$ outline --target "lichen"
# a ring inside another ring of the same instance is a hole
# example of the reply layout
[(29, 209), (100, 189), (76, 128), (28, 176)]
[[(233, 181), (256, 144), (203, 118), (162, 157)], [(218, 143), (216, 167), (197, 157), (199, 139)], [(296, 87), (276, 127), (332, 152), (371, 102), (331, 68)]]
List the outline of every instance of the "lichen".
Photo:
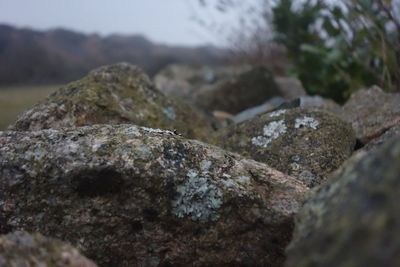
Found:
[(140, 127), (140, 128), (148, 133), (164, 134), (169, 135), (176, 135), (173, 131), (165, 130), (154, 128), (144, 127)]
[(295, 128), (297, 129), (303, 127), (307, 127), (311, 128), (315, 130), (317, 129), (320, 123), (314, 118), (306, 116), (305, 116), (301, 118), (296, 118), (295, 123)]
[(259, 136), (255, 137), (252, 138), (251, 141), (253, 145), (258, 146), (265, 148), (274, 140), (278, 138), (281, 135), (287, 132), (287, 127), (284, 120), (278, 120), (280, 121), (275, 121), (271, 122), (267, 125), (264, 126), (263, 131), (263, 136)]
[(164, 116), (165, 115), (168, 119), (172, 120), (175, 120), (176, 118), (176, 113), (174, 108), (170, 106), (163, 109)]
[(277, 117), (286, 113), (286, 110), (284, 109), (280, 110), (279, 110), (269, 113), (269, 117)]
[(187, 174), (187, 178), (188, 178), (184, 184), (177, 187), (176, 191), (178, 195), (172, 202), (173, 212), (177, 217), (182, 218), (185, 216), (190, 216), (194, 220), (205, 221), (212, 220), (216, 220), (220, 217), (217, 210), (222, 206), (222, 194), (219, 188), (211, 183), (207, 175), (200, 175), (197, 171), (190, 169)]

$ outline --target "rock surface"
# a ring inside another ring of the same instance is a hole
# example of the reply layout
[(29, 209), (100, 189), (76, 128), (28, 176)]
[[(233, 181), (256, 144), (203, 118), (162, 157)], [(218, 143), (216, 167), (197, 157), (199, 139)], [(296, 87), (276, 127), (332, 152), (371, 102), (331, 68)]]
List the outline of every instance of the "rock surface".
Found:
[(399, 194), (400, 188), (400, 138), (396, 138), (375, 152), (362, 155), (358, 155), (337, 172), (332, 180), (317, 191), (315, 195), (308, 201), (299, 214), (293, 241), (288, 250), (287, 267), (313, 266), (317, 267), (338, 266), (361, 266), (365, 267), (386, 266), (400, 266), (400, 208), (399, 204), (400, 198)]
[(281, 104), (285, 103), (285, 100), (281, 97), (274, 97), (269, 100), (261, 105), (247, 109), (232, 117), (232, 121), (237, 124), (253, 118), (257, 116), (258, 115), (268, 112), (270, 112), (275, 109), (279, 107)]
[(293, 218), (308, 191), (307, 187), (297, 180), (263, 164), (197, 141), (185, 139), (171, 132), (128, 125), (94, 125), (80, 128), (26, 132), (0, 132), (0, 209), (2, 229), (23, 229), (49, 235), (70, 242), (102, 266), (282, 266), (284, 259), (284, 249), (290, 240), (293, 226)]
[(197, 66), (177, 64), (171, 64), (157, 74), (154, 78), (154, 82), (158, 89), (167, 95), (191, 101), (193, 94), (203, 86), (213, 84), (218, 81), (234, 77), (250, 69), (250, 66), (222, 66), (218, 67), (206, 66)]
[(302, 96), (306, 96), (306, 93), (301, 81), (295, 78), (289, 77), (276, 77), (274, 78), (278, 86), (279, 87), (283, 97), (288, 100), (294, 99)]
[(51, 95), (44, 101), (21, 115), (15, 124), (11, 129), (23, 131), (89, 125), (105, 123), (110, 124), (131, 123), (144, 126), (167, 129), (171, 130), (176, 129), (186, 137), (203, 139), (209, 134), (210, 124), (203, 115), (188, 105), (180, 103), (166, 97), (156, 89), (145, 74), (137, 67), (124, 63), (102, 67), (91, 72), (85, 78), (67, 85)]
[(0, 266), (5, 267), (75, 267), (97, 267), (94, 263), (83, 256), (74, 248), (58, 240), (45, 238), (39, 234), (29, 234), (25, 232), (17, 231), (6, 235), (0, 236)]
[(347, 123), (330, 113), (319, 110), (295, 108), (287, 110), (280, 110), (263, 114), (253, 119), (234, 126), (229, 127), (217, 133), (214, 142), (224, 148), (265, 163), (302, 181), (310, 187), (317, 185), (331, 172), (337, 169), (345, 159), (351, 155), (355, 144), (355, 137), (351, 125)]
[(357, 136), (361, 143), (366, 144), (371, 140), (378, 137), (383, 133), (395, 125), (400, 123), (400, 93), (393, 94), (384, 92), (378, 87), (375, 86), (366, 90), (360, 90), (353, 94), (343, 108), (344, 118), (352, 124)]
[(202, 88), (194, 95), (194, 99), (197, 105), (210, 112), (217, 110), (224, 111), (232, 114), (236, 114), (244, 110), (261, 104), (275, 96), (282, 96), (282, 94), (270, 71), (264, 67), (256, 67), (236, 77), (229, 79), (220, 81), (206, 88)]
[(375, 150), (379, 148), (388, 141), (395, 137), (400, 137), (400, 122), (399, 124), (391, 128), (384, 133), (380, 136), (372, 140), (365, 145), (362, 149), (364, 151), (371, 151)]

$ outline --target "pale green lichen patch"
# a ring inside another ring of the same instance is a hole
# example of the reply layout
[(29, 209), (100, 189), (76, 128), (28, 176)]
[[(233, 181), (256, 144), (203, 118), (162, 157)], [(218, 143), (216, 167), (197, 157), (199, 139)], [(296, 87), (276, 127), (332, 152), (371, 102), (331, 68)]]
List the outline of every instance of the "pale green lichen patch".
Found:
[(312, 117), (306, 116), (305, 116), (301, 118), (296, 118), (295, 123), (295, 127), (296, 129), (304, 127), (308, 127), (315, 130), (317, 129), (320, 123), (319, 122), (319, 121)]
[(182, 185), (178, 186), (176, 191), (178, 195), (172, 203), (173, 208), (173, 212), (177, 217), (182, 218), (189, 215), (193, 220), (205, 221), (210, 220), (217, 220), (219, 217), (218, 210), (222, 204), (222, 193), (218, 187), (211, 183), (210, 179), (205, 175), (200, 175), (196, 170), (190, 169), (187, 174), (187, 181)]
[(272, 112), (271, 112), (268, 114), (270, 118), (271, 117), (278, 117), (286, 113), (286, 110), (284, 109), (280, 110), (279, 110)]
[(251, 141), (253, 145), (266, 148), (272, 141), (278, 138), (283, 134), (287, 132), (287, 127), (284, 120), (281, 120), (277, 121), (273, 121), (263, 127), (263, 136), (259, 136), (255, 137), (252, 138)]
[(284, 111), (280, 110), (275, 112), (262, 114), (252, 119), (230, 127), (220, 131), (215, 138), (215, 144), (232, 151), (237, 152), (245, 156), (264, 163), (270, 166), (295, 177), (312, 188), (328, 177), (329, 173), (338, 168), (343, 161), (354, 151), (355, 139), (354, 132), (350, 124), (343, 121), (332, 113), (318, 109), (306, 108), (293, 108)]
[(176, 114), (175, 109), (171, 106), (164, 108), (163, 111), (164, 115), (169, 119), (171, 120), (175, 120), (176, 118)]

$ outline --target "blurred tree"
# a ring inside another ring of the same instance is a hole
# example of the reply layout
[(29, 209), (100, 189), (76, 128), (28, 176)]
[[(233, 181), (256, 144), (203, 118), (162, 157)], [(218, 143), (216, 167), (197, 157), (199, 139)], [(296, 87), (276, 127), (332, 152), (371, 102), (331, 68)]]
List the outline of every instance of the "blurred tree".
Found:
[[(246, 34), (251, 39), (239, 38), (244, 43), (249, 43), (253, 40), (257, 45), (262, 44), (268, 47), (265, 41), (281, 44), (286, 47), (289, 58), (293, 64), (287, 73), (299, 77), (309, 94), (318, 94), (342, 102), (346, 100), (352, 92), (366, 86), (377, 84), (389, 91), (400, 90), (400, 0), (342, 0), (338, 1), (320, 0), (261, 0), (257, 4), (263, 11), (263, 19), (267, 29), (272, 29), (272, 38), (259, 38), (266, 33), (255, 27), (254, 34)], [(220, 9), (224, 11), (230, 8), (235, 8), (235, 1), (225, 1), (221, 0), (217, 3), (225, 7)], [(239, 32), (236, 36), (243, 36)]]

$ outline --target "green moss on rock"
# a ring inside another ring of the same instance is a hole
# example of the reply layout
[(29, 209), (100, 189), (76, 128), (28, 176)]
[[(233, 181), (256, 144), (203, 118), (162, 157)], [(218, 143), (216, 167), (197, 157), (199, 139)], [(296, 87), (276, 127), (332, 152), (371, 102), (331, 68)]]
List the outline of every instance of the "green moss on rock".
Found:
[(313, 109), (294, 108), (287, 110), (279, 110), (261, 115), (237, 125), (227, 128), (216, 134), (214, 142), (224, 148), (241, 154), (267, 164), (302, 181), (310, 187), (317, 185), (331, 172), (337, 169), (345, 159), (351, 155), (355, 144), (355, 135), (350, 125), (332, 114), (321, 110)]
[(186, 139), (170, 131), (127, 125), (97, 125), (78, 128), (24, 132), (0, 132), (0, 213), (2, 217), (0, 229), (24, 229), (66, 240), (103, 266), (281, 266), (284, 260), (284, 249), (290, 240), (294, 224), (293, 219), (308, 190), (302, 183), (291, 177), (260, 163), (200, 142)]
[(190, 138), (205, 139), (211, 130), (211, 124), (204, 115), (190, 106), (176, 101), (167, 97), (155, 89), (148, 77), (137, 67), (124, 63), (102, 67), (91, 72), (81, 80), (70, 83), (51, 95), (44, 101), (21, 115), (11, 129), (23, 131), (89, 125), (105, 123), (110, 124), (132, 123), (138, 125), (172, 130), (175, 129), (180, 133)]
[(386, 266), (400, 266), (400, 208), (399, 204), (400, 176), (400, 138), (393, 139), (374, 152), (357, 154), (338, 171), (334, 175), (330, 182), (320, 187), (304, 206), (298, 216), (294, 239), (287, 251), (288, 257), (286, 267), (298, 267), (313, 266), (317, 267), (336, 266), (361, 266), (365, 267)]

